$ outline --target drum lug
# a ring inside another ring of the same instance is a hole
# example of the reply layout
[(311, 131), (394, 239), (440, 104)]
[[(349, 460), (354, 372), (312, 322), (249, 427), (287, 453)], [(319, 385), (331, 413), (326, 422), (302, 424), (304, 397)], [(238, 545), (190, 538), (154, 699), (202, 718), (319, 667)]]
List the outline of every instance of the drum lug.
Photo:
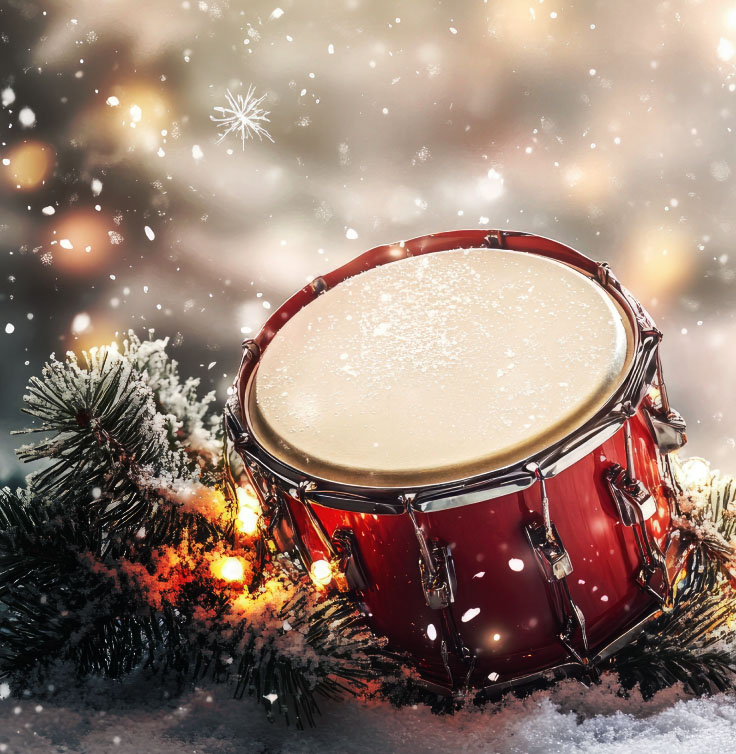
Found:
[[(621, 523), (633, 530), (636, 544), (641, 562), (641, 568), (636, 579), (640, 587), (654, 596), (663, 604), (667, 604), (671, 596), (671, 588), (665, 559), (659, 548), (646, 529), (646, 521), (656, 513), (656, 501), (639, 479), (632, 477), (629, 472), (618, 464), (614, 464), (604, 472), (604, 479), (617, 507)], [(652, 587), (651, 580), (658, 571), (661, 575), (664, 588), (664, 595)]]
[(661, 454), (667, 454), (679, 449), (686, 444), (686, 423), (680, 414), (672, 408), (666, 413), (657, 410), (645, 404), (645, 415), (653, 437)]
[(658, 406), (650, 395), (644, 405), (644, 414), (648, 421), (652, 435), (656, 442), (661, 454), (667, 454), (684, 446), (686, 442), (686, 424), (682, 416), (670, 406), (666, 386), (663, 375), (660, 352), (657, 348), (656, 364), (657, 376), (657, 385), (659, 392)]
[(340, 592), (354, 591), (365, 591), (368, 587), (368, 582), (363, 565), (361, 561), (354, 532), (350, 529), (342, 528), (334, 530), (331, 538), (336, 553), (335, 560), (337, 571), (334, 578), (337, 587)]
[(417, 521), (413, 506), (415, 495), (409, 494), (400, 498), (411, 521), (419, 547), (419, 561), (420, 579), (427, 605), (433, 609), (444, 609), (454, 602), (457, 582), (454, 565), (449, 546), (443, 545), (437, 540), (427, 540)]
[(484, 240), (487, 247), (493, 249), (506, 249), (505, 232), (500, 230), (494, 230), (485, 236)]
[(564, 547), (554, 524), (551, 524), (549, 530), (540, 522), (535, 521), (525, 527), (527, 537), (547, 580), (551, 582), (563, 579), (572, 574), (573, 568), (569, 555)]
[[(527, 537), (545, 577), (556, 594), (555, 603), (562, 612), (559, 639), (571, 656), (581, 665), (590, 666), (588, 657), (589, 647), (584, 614), (572, 598), (567, 581), (573, 570), (572, 563), (553, 522), (547, 525), (539, 521), (535, 521), (525, 526)], [(573, 637), (579, 632), (584, 650), (583, 655), (573, 645)]]
[(249, 433), (245, 430), (239, 418), (239, 403), (236, 395), (232, 395), (226, 403), (224, 413), (225, 428), (228, 438), (231, 440), (236, 451), (241, 454), (246, 450), (251, 440)]
[(642, 523), (652, 517), (656, 512), (656, 502), (640, 480), (631, 477), (628, 471), (616, 463), (604, 472), (604, 478), (616, 505), (622, 523), (629, 527)]
[(313, 279), (309, 284), (316, 296), (321, 294), (328, 290), (328, 285), (326, 281), (323, 277), (319, 276)]
[(420, 576), (426, 602), (431, 609), (442, 609), (446, 608), (455, 601), (456, 585), (457, 585), (454, 565), (449, 546), (441, 545), (437, 540), (431, 540), (426, 542), (429, 553), (429, 559), (425, 559), (424, 555), (420, 556), (419, 562)]
[[(614, 500), (622, 523), (632, 529), (641, 563), (641, 568), (636, 580), (643, 590), (653, 595), (664, 605), (670, 605), (672, 594), (672, 587), (670, 582), (665, 558), (658, 546), (647, 530), (646, 521), (653, 516), (657, 509), (656, 502), (651, 494), (634, 474), (634, 459), (630, 420), (627, 420), (624, 426), (627, 469), (616, 463), (604, 471), (604, 480)], [(663, 593), (658, 592), (650, 583), (657, 571), (662, 575)]]
[[(583, 612), (572, 598), (567, 579), (573, 572), (572, 561), (550, 516), (550, 507), (547, 493), (545, 477), (537, 464), (529, 464), (526, 469), (534, 474), (540, 485), (542, 510), (541, 520), (535, 520), (525, 526), (526, 535), (531, 547), (554, 596), (552, 600), (560, 620), (560, 632), (557, 637), (573, 659), (587, 668), (589, 673), (595, 674), (595, 669), (590, 665), (586, 622)], [(573, 637), (579, 632), (584, 652), (580, 653), (573, 644)]]
[(599, 282), (604, 288), (608, 286), (612, 278), (615, 279), (608, 263), (606, 262), (598, 262), (596, 270), (596, 276)]

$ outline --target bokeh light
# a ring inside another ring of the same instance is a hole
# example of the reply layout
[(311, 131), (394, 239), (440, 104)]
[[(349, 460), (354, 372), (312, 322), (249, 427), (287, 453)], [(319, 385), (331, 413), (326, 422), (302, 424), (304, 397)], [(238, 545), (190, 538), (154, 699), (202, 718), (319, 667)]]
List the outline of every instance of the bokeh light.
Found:
[(57, 214), (56, 221), (51, 224), (51, 230), (47, 232), (52, 240), (47, 247), (52, 250), (53, 264), (57, 270), (79, 276), (87, 276), (103, 267), (115, 254), (119, 254), (123, 237), (112, 221), (101, 213), (94, 210), (80, 209)]
[(31, 191), (40, 187), (48, 177), (53, 169), (56, 158), (55, 150), (51, 145), (38, 141), (23, 141), (13, 147), (5, 153), (0, 170), (0, 174), (7, 188), (23, 191)]

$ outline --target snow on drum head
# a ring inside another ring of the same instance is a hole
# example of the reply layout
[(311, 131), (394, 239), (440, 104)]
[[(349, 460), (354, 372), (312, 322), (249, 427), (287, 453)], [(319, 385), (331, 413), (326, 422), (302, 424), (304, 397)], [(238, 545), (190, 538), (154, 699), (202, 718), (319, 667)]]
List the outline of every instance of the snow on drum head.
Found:
[(531, 455), (571, 432), (598, 411), (621, 382), (632, 351), (630, 326), (617, 305), (602, 287), (575, 269), (551, 259), (513, 251), (460, 249), (412, 257), (365, 271), (328, 290), (294, 315), (280, 330), (264, 352), (255, 377), (251, 416), (258, 438), (272, 453), (297, 468), (335, 481), (397, 485), (444, 482), (499, 468)]

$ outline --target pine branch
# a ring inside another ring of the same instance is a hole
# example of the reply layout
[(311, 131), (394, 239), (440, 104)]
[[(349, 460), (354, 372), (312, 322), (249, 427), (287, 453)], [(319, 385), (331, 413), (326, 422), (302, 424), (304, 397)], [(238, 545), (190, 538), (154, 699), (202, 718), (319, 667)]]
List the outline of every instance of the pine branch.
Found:
[(182, 616), (167, 606), (155, 612), (143, 598), (136, 586), (114, 571), (94, 567), (105, 548), (105, 537), (101, 529), (71, 520), (59, 506), (53, 507), (3, 489), (0, 493), (0, 603), (5, 607), (0, 612), (0, 676), (24, 677), (31, 671), (55, 662), (67, 662), (81, 676), (94, 673), (115, 679), (142, 664), (153, 669), (170, 667), (180, 672), (185, 671), (189, 663), (182, 641)]
[(687, 578), (679, 584), (673, 609), (653, 621), (643, 634), (609, 660), (608, 667), (617, 672), (623, 687), (628, 690), (638, 685), (645, 699), (651, 698), (658, 691), (680, 683), (691, 693), (699, 695), (736, 688), (736, 657), (727, 646), (721, 646), (721, 641), (728, 638), (729, 624), (736, 609), (736, 593), (724, 578), (717, 561), (705, 558), (697, 552), (689, 566)]
[[(396, 675), (400, 666), (382, 649), (385, 643), (375, 637), (350, 598), (341, 596), (325, 600), (315, 605), (314, 589), (308, 580), (302, 579), (300, 592), (280, 611), (279, 616), (287, 627), (269, 641), (263, 642), (263, 637), (253, 636), (241, 660), (238, 670), (237, 698), (249, 693), (265, 705), (268, 718), (273, 721), (278, 713), (287, 723), (294, 722), (300, 728), (314, 725), (314, 716), (319, 710), (315, 695), (334, 698), (347, 694), (366, 693), (382, 679), (387, 681)], [(306, 642), (313, 651), (313, 657), (280, 651), (278, 640), (293, 632), (302, 632)]]
[(52, 361), (43, 368), (43, 379), (32, 378), (25, 400), (25, 412), (41, 420), (41, 426), (27, 431), (55, 433), (52, 437), (19, 449), (18, 456), (26, 462), (49, 458), (53, 462), (45, 469), (30, 476), (30, 486), (34, 493), (64, 504), (74, 505), (86, 500), (91, 515), (97, 518), (100, 524), (111, 530), (136, 528), (151, 514), (159, 498), (158, 491), (149, 482), (162, 476), (169, 480), (181, 478), (185, 456), (168, 442), (165, 417), (156, 412), (151, 392), (140, 377), (114, 349), (108, 348), (86, 355), (86, 369), (81, 369), (72, 355), (64, 362)]

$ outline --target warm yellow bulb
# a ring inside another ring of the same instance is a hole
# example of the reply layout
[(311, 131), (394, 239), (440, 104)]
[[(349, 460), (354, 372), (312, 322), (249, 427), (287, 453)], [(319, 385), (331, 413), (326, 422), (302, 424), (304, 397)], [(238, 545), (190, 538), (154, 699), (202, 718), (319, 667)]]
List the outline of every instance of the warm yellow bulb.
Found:
[(682, 470), (684, 475), (685, 486), (689, 488), (692, 487), (705, 487), (710, 479), (711, 475), (710, 464), (705, 460), (696, 456), (685, 461), (682, 466)]
[(234, 557), (225, 557), (213, 563), (211, 567), (212, 574), (217, 577), (227, 581), (242, 581), (244, 577), (244, 568), (241, 559)]
[(236, 523), (238, 530), (246, 534), (251, 535), (256, 534), (261, 511), (261, 509), (254, 489), (249, 485), (237, 488), (238, 508)]
[(240, 508), (237, 519), (238, 529), (245, 534), (252, 535), (256, 533), (258, 524), (259, 516), (257, 513), (248, 508)]
[(321, 559), (313, 562), (310, 569), (310, 575), (315, 584), (322, 586), (329, 584), (332, 579), (332, 570), (329, 562), (323, 559)]

